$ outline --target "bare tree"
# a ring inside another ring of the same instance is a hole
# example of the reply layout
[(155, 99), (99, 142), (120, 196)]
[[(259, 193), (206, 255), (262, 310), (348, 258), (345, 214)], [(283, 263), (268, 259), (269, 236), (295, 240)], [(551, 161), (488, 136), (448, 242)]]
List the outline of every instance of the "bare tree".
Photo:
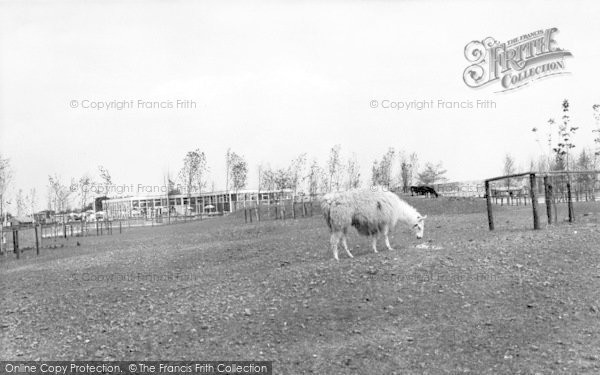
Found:
[[(504, 158), (503, 174), (506, 175), (510, 175), (515, 174), (515, 161), (513, 156), (508, 153), (507, 153)], [(512, 181), (511, 177), (505, 179), (506, 189), (510, 189)]]
[(562, 118), (562, 123), (559, 127), (559, 141), (553, 151), (555, 152), (557, 160), (557, 164), (568, 172), (570, 169), (570, 150), (576, 146), (573, 143), (572, 138), (578, 128), (570, 125), (569, 107), (569, 103), (567, 99), (565, 99), (562, 104), (563, 115)]
[[(590, 155), (594, 155), (591, 152), (585, 149), (582, 149), (576, 161), (575, 166), (575, 170), (585, 171), (594, 169), (594, 158)], [(592, 183), (594, 180), (594, 174), (581, 173), (577, 175), (578, 189), (592, 187)]]
[(592, 133), (596, 133), (594, 140), (595, 145), (594, 156), (594, 169), (598, 168), (598, 161), (600, 158), (600, 105), (595, 103), (592, 107), (593, 111), (593, 115), (595, 122), (595, 129), (592, 130)]
[(418, 170), (418, 158), (417, 154), (413, 152), (413, 153), (407, 156), (405, 153), (401, 153), (400, 158), (400, 171), (403, 189), (403, 193), (407, 193), (409, 189), (413, 182), (415, 171)]
[(85, 174), (76, 181), (72, 180), (71, 186), (75, 186), (79, 189), (80, 207), (82, 212), (84, 211), (90, 194), (90, 190), (93, 183), (92, 179), (89, 175)]
[(381, 174), (381, 180), (380, 182), (382, 186), (386, 186), (389, 190), (392, 182), (392, 171), (393, 163), (395, 152), (393, 148), (389, 148), (387, 152), (383, 155), (382, 160), (380, 164)]
[(231, 170), (232, 160), (233, 154), (230, 148), (228, 148), (226, 154), (226, 184), (225, 188), (227, 194), (229, 191), (229, 181)]
[(347, 162), (347, 175), (348, 179), (347, 180), (346, 189), (352, 189), (360, 187), (360, 168), (358, 162), (357, 157), (355, 153), (353, 153)]
[(188, 210), (191, 204), (191, 197), (193, 189), (197, 189), (199, 194), (201, 193), (202, 189), (206, 184), (204, 178), (207, 171), (206, 155), (198, 149), (188, 152), (184, 158), (184, 164), (179, 173), (179, 177), (186, 189), (188, 197)]
[(100, 177), (108, 189), (108, 187), (113, 184), (112, 180), (112, 177), (108, 169), (101, 165), (98, 166)]
[(329, 178), (329, 191), (331, 191), (335, 188), (336, 191), (339, 190), (340, 180), (341, 159), (340, 155), (341, 145), (338, 144), (331, 148), (327, 166), (328, 166)]
[(431, 185), (437, 182), (441, 181), (445, 181), (446, 179), (443, 175), (448, 171), (443, 168), (441, 161), (440, 163), (434, 165), (433, 163), (426, 163), (424, 170), (420, 173), (418, 175), (419, 180), (421, 184), (427, 185)]
[(69, 189), (60, 181), (60, 177), (55, 174), (54, 176), (49, 176), (49, 184), (50, 190), (52, 194), (54, 205), (54, 209), (56, 213), (62, 213), (67, 209), (68, 199), (71, 193), (70, 189)]
[(248, 167), (247, 163), (243, 157), (235, 153), (228, 150), (229, 161), (229, 165), (228, 169), (231, 175), (231, 181), (233, 185), (233, 188), (236, 193), (241, 189), (245, 187), (247, 183), (247, 179)]
[(5, 220), (6, 214), (4, 207), (6, 200), (6, 194), (9, 186), (12, 180), (12, 171), (10, 166), (10, 162), (8, 158), (3, 158), (0, 154), (0, 227)]
[(35, 208), (37, 203), (36, 190), (35, 188), (31, 188), (28, 195), (28, 201), (30, 208), (32, 217), (34, 222), (35, 222)]
[(4, 239), (3, 227), (6, 219), (6, 213), (4, 208), (7, 189), (12, 179), (12, 171), (11, 171), (9, 159), (3, 158), (0, 154), (0, 253), (3, 253)]
[(307, 154), (303, 153), (296, 158), (292, 161), (289, 169), (290, 173), (290, 185), (293, 192), (294, 198), (297, 194), (299, 187), (302, 183), (306, 177), (304, 174), (305, 171)]
[(281, 192), (282, 198), (285, 189), (292, 189), (292, 179), (293, 181), (292, 173), (289, 168), (285, 169), (286, 168), (281, 168), (274, 171), (273, 176), (273, 181), (275, 188)]
[(20, 218), (24, 216), (27, 210), (28, 203), (27, 202), (22, 189), (18, 189), (15, 200), (16, 201), (17, 209), (17, 214), (16, 216)]
[(308, 183), (308, 191), (310, 196), (313, 197), (318, 194), (320, 190), (320, 186), (324, 172), (318, 164), (316, 160), (313, 160), (309, 168), (307, 177)]
[(259, 181), (260, 188), (266, 190), (270, 191), (274, 190), (274, 173), (272, 169), (268, 166), (266, 167), (261, 167), (261, 169)]
[(371, 170), (371, 179), (372, 185), (379, 185), (379, 184), (381, 180), (381, 170), (380, 165), (378, 160), (374, 160), (373, 163)]
[(395, 152), (393, 148), (389, 148), (387, 152), (383, 155), (381, 161), (374, 161), (372, 169), (372, 181), (374, 185), (380, 185), (385, 187), (390, 188), (392, 181), (392, 171), (393, 163)]

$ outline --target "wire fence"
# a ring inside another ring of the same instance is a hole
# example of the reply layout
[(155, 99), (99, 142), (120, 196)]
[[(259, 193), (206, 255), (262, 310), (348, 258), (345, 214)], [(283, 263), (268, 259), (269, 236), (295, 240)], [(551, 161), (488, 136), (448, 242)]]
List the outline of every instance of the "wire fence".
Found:
[[(111, 235), (123, 232), (132, 228), (149, 227), (169, 225), (206, 220), (219, 216), (225, 216), (223, 212), (214, 213), (185, 215), (168, 213), (163, 215), (131, 217), (118, 219), (92, 221), (72, 221), (64, 223), (55, 222), (51, 223), (26, 224), (3, 228), (0, 237), (1, 244), (0, 253), (5, 256), (10, 253), (14, 253), (19, 259), (22, 252), (33, 250), (38, 256), (41, 249), (51, 249), (69, 246), (79, 242), (68, 241), (72, 238)], [(239, 202), (235, 205), (233, 214), (243, 218), (246, 223), (256, 221), (293, 219), (313, 216), (314, 212), (313, 200), (304, 197), (297, 199), (283, 199), (266, 202)]]
[(14, 253), (19, 259), (22, 251), (34, 250), (38, 256), (41, 249), (51, 249), (68, 246), (72, 246), (75, 242), (68, 240), (72, 238), (95, 236), (102, 236), (120, 234), (127, 230), (132, 228), (162, 226), (204, 220), (216, 216), (223, 216), (219, 215), (168, 215), (149, 218), (139, 217), (116, 220), (86, 221), (73, 221), (65, 223), (49, 223), (27, 224), (10, 227), (3, 227), (0, 236), (0, 254), (5, 256), (10, 253)]
[(492, 205), (508, 206), (531, 205), (533, 214), (534, 229), (539, 229), (544, 217), (547, 225), (560, 222), (565, 218), (570, 222), (575, 222), (578, 213), (582, 216), (583, 212), (576, 213), (575, 206), (580, 207), (580, 211), (587, 210), (588, 205), (578, 204), (588, 202), (594, 204), (600, 199), (600, 171), (553, 171), (549, 172), (530, 172), (487, 179), (485, 183), (489, 228), (494, 231), (495, 225)]
[(297, 219), (299, 218), (312, 217), (315, 213), (313, 201), (299, 201), (285, 200), (276, 205), (262, 205), (258, 204), (243, 208), (243, 216), (245, 223), (251, 223), (255, 221), (276, 220)]

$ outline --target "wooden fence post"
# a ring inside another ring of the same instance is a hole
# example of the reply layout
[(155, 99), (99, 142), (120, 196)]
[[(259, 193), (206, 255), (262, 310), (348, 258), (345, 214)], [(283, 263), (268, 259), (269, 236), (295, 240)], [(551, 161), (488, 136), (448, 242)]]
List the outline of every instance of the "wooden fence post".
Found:
[(18, 229), (13, 229), (12, 234), (13, 232), (13, 244), (14, 252), (16, 252), (16, 256), (18, 260), (19, 259), (21, 254), (21, 251), (19, 245), (18, 233)]
[(494, 223), (492, 210), (491, 193), (490, 185), (489, 181), (485, 181), (486, 201), (488, 218), (489, 230), (494, 230)]
[(536, 230), (540, 229), (538, 211), (537, 192), (536, 177), (535, 173), (531, 173), (530, 176), (530, 185), (532, 204), (533, 215), (534, 225), (534, 229)]
[(552, 202), (551, 191), (551, 187), (549, 184), (549, 178), (546, 174), (543, 179), (544, 183), (545, 196), (545, 200), (547, 216), (548, 224), (552, 224)]
[(39, 256), (39, 248), (38, 231), (38, 226), (36, 225), (34, 225), (35, 240), (36, 250), (36, 255)]
[(574, 217), (573, 203), (572, 201), (571, 186), (570, 181), (568, 181), (566, 185), (567, 189), (568, 212), (569, 222), (574, 222), (575, 218)]
[(247, 214), (247, 209), (244, 209), (244, 213), (245, 223), (249, 222), (248, 221)]

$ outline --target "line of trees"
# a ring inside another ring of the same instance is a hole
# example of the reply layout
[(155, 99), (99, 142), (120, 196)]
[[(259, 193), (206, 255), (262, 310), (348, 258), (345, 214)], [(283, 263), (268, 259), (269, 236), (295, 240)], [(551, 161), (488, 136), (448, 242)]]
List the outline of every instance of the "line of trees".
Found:
[[(290, 189), (295, 195), (302, 194), (316, 195), (333, 191), (359, 188), (368, 180), (362, 175), (356, 152), (345, 157), (341, 145), (337, 144), (330, 148), (325, 165), (320, 165), (316, 159), (310, 159), (306, 153), (301, 153), (286, 165), (274, 168), (267, 164), (258, 165), (258, 190), (282, 191)], [(105, 166), (99, 165), (95, 177), (87, 173), (78, 178), (72, 178), (69, 183), (57, 174), (48, 176), (47, 197), (47, 210), (58, 214), (72, 212), (83, 212), (93, 208), (93, 201), (101, 196), (128, 195), (114, 186), (112, 175)], [(423, 168), (419, 170), (419, 160), (416, 153), (409, 153), (389, 148), (380, 159), (373, 161), (370, 184), (407, 191), (412, 184), (434, 184), (445, 180), (446, 171), (441, 164), (426, 163)], [(181, 167), (174, 179), (168, 171), (164, 178), (164, 190), (166, 195), (185, 194), (189, 197), (205, 192), (208, 188), (210, 170), (207, 155), (201, 150), (197, 148), (184, 154)], [(244, 156), (228, 149), (225, 156), (225, 191), (235, 193), (248, 187), (249, 166)], [(28, 215), (34, 213), (37, 201), (35, 189), (25, 193), (20, 189), (16, 194), (16, 207), (11, 209), (19, 216)], [(6, 190), (12, 179), (9, 159), (0, 158), (0, 214), (5, 215), (7, 204), (13, 203), (6, 200)], [(211, 187), (213, 192), (215, 184), (213, 180)]]

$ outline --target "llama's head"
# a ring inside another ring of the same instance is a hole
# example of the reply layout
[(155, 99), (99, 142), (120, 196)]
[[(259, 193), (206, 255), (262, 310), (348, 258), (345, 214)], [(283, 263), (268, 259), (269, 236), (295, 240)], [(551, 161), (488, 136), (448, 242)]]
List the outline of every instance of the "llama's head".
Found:
[(416, 223), (413, 226), (417, 239), (421, 239), (423, 237), (424, 229), (424, 220), (427, 218), (426, 214), (425, 216), (420, 216), (422, 215), (418, 214), (416, 219)]

